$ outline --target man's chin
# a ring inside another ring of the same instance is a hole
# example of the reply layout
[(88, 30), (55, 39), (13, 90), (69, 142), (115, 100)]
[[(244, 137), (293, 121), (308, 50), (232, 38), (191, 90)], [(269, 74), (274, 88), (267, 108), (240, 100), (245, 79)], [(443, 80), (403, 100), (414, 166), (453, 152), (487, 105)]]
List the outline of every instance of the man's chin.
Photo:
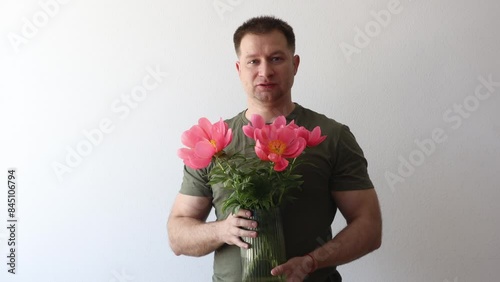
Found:
[(278, 92), (272, 91), (262, 91), (258, 92), (255, 92), (254, 95), (253, 95), (256, 100), (263, 102), (271, 102), (280, 100), (283, 96), (283, 94)]

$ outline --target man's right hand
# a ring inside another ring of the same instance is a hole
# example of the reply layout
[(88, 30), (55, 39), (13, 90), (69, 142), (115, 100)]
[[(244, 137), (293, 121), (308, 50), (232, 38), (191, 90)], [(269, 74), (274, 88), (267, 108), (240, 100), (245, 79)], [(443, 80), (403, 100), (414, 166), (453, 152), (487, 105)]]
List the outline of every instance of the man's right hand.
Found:
[(176, 255), (203, 256), (212, 252), (224, 244), (235, 245), (241, 248), (249, 248), (248, 244), (242, 241), (241, 237), (256, 237), (258, 232), (246, 229), (257, 228), (257, 222), (250, 219), (251, 215), (250, 211), (241, 209), (235, 214), (229, 215), (226, 219), (218, 221), (206, 222), (208, 216), (212, 207), (212, 198), (185, 195), (178, 193), (170, 214), (167, 226), (170, 243), (172, 249)]
[(249, 229), (255, 229), (257, 226), (257, 222), (253, 220), (249, 219), (252, 215), (249, 210), (240, 209), (237, 213), (231, 214), (223, 221), (219, 224), (218, 229), (219, 227), (218, 233), (221, 237), (220, 236), (220, 240), (230, 245), (235, 245), (241, 248), (248, 248), (249, 244), (245, 243), (240, 237), (250, 237), (254, 238), (257, 236), (257, 232)]

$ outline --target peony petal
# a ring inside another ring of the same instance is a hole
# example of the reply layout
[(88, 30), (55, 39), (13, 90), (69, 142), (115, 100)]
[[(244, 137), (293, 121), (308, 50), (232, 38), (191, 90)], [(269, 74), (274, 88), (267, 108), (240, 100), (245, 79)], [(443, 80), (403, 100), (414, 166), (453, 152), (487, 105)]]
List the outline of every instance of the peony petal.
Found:
[(184, 132), (181, 136), (181, 143), (190, 148), (194, 148), (195, 144), (203, 140), (206, 140), (210, 137), (203, 130), (200, 126), (196, 125), (194, 126), (193, 126), (188, 130)]
[(303, 151), (306, 147), (307, 143), (306, 140), (300, 137), (296, 139), (288, 146), (283, 154), (283, 157), (288, 158), (294, 158), (299, 156)]
[(206, 136), (210, 136), (212, 129), (213, 125), (211, 123), (207, 118), (203, 117), (199, 119), (198, 124), (203, 131), (205, 132)]
[(210, 163), (211, 162), (211, 158), (207, 159), (201, 159), (197, 157), (196, 156), (193, 150), (185, 148), (180, 148), (177, 153), (178, 155), (183, 161), (185, 165), (193, 169), (198, 169), (207, 167)]
[(265, 122), (261, 115), (254, 114), (251, 116), (251, 120), (249, 124), (243, 126), (242, 128), (245, 135), (250, 138), (255, 139), (255, 130), (265, 127)]
[(282, 115), (280, 116), (279, 116), (275, 119), (271, 125), (276, 128), (281, 128), (286, 126), (286, 118)]
[(284, 158), (280, 158), (282, 159), (278, 162), (275, 162), (274, 169), (276, 171), (282, 171), (286, 169), (289, 163), (289, 161)]
[(265, 125), (265, 121), (263, 117), (257, 114), (253, 114), (251, 117), (251, 123), (254, 128), (263, 128)]
[(192, 156), (193, 152), (191, 149), (183, 148), (179, 148), (177, 152), (178, 157), (184, 160), (190, 158)]
[(228, 127), (226, 123), (221, 118), (218, 122), (214, 123), (211, 129), (211, 133), (214, 134), (214, 133), (218, 133), (222, 135), (227, 131)]
[(299, 127), (296, 123), (295, 125), (295, 121), (293, 120), (286, 126), (288, 127), (295, 130), (299, 128)]
[(255, 140), (261, 142), (259, 143), (267, 144), (269, 140), (266, 133), (266, 130), (260, 129), (255, 129), (254, 134)]
[(224, 132), (220, 132), (216, 129), (214, 128), (210, 141), (215, 142), (211, 145), (214, 146), (215, 146), (215, 152), (218, 152), (222, 150), (225, 146), (225, 137)]
[(213, 156), (216, 152), (215, 147), (208, 141), (202, 141), (197, 143), (194, 149), (195, 155), (200, 158), (212, 158)]
[(309, 140), (310, 132), (304, 127), (300, 127), (296, 129), (297, 136), (304, 138), (305, 140)]
[(214, 140), (216, 144), (216, 152), (218, 152), (224, 149), (232, 140), (232, 131), (233, 130), (229, 129), (228, 124), (221, 119), (220, 120), (220, 121), (215, 124), (212, 128), (212, 133), (211, 140)]
[(267, 146), (265, 146), (263, 147), (261, 143), (260, 143), (258, 139), (256, 142), (255, 148), (254, 146), (255, 152), (258, 158), (265, 161), (269, 161), (268, 155), (269, 151), (267, 150)]
[(211, 163), (211, 158), (199, 158), (195, 156), (194, 157), (189, 159), (189, 165), (188, 165), (185, 160), (184, 163), (192, 168), (196, 169), (200, 169), (205, 168)]
[(232, 137), (232, 129), (228, 129), (225, 135), (224, 140), (224, 148), (228, 146), (231, 143), (233, 135)]
[(270, 161), (275, 162), (275, 163), (280, 162), (283, 158), (282, 159), (281, 155), (274, 153), (269, 153), (268, 157)]
[(250, 138), (255, 139), (254, 132), (255, 132), (254, 127), (253, 127), (249, 125), (246, 125), (242, 127), (243, 132), (246, 136)]
[(325, 140), (327, 136), (321, 136), (321, 130), (319, 126), (317, 126), (310, 132), (309, 136), (310, 137), (306, 139), (307, 141), (307, 146), (315, 146), (319, 144)]
[(290, 143), (294, 141), (297, 137), (297, 132), (290, 128), (284, 127), (277, 130), (277, 134), (276, 139), (280, 140), (286, 144), (288, 145)]

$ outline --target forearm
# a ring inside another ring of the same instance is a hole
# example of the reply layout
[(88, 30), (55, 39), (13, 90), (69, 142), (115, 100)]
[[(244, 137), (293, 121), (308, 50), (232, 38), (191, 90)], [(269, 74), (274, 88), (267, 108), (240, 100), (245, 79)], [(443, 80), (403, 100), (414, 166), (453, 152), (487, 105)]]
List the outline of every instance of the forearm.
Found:
[(331, 240), (309, 254), (313, 256), (317, 263), (317, 268), (321, 268), (331, 266), (338, 266), (350, 262), (367, 254), (379, 248), (381, 243), (381, 224), (377, 221), (359, 220), (351, 223), (339, 233)]
[(373, 188), (364, 190), (342, 191), (332, 192), (332, 196), (342, 214), (348, 223), (346, 227), (333, 238), (322, 246), (303, 256), (291, 258), (287, 262), (276, 267), (272, 271), (273, 276), (285, 274), (287, 278), (294, 279), (301, 282), (308, 273), (314, 272), (317, 268), (322, 268), (341, 265), (352, 261), (380, 247), (381, 241), (381, 237), (382, 223), (380, 210), (376, 194)]
[(218, 229), (221, 222), (205, 222), (197, 219), (186, 217), (176, 217), (170, 219), (168, 223), (168, 231), (170, 243), (172, 249), (176, 255), (199, 256), (204, 256), (214, 251), (224, 243), (218, 234)]

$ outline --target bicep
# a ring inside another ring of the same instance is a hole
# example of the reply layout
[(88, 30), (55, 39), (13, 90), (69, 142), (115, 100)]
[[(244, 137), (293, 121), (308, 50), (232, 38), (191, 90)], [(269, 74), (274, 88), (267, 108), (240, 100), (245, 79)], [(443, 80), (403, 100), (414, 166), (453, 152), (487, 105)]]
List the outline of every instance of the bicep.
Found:
[(363, 190), (337, 191), (332, 191), (332, 197), (340, 211), (346, 220), (348, 224), (357, 219), (366, 219), (371, 221), (380, 222), (381, 218), (380, 209), (377, 195), (374, 189), (365, 189)]
[(208, 197), (192, 196), (179, 193), (176, 198), (171, 211), (170, 215), (170, 219), (175, 218), (186, 217), (196, 219), (202, 221), (206, 220), (210, 212), (212, 205), (212, 198)]

